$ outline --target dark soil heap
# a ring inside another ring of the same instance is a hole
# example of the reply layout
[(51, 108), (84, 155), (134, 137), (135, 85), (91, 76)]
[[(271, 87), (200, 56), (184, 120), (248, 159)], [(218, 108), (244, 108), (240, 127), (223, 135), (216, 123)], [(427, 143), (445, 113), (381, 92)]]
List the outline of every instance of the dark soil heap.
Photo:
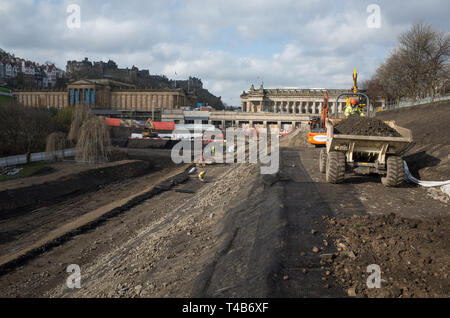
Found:
[(353, 135), (371, 136), (394, 137), (402, 137), (397, 131), (386, 124), (382, 121), (374, 118), (360, 117), (349, 117), (336, 124), (334, 129), (336, 134)]
[[(329, 218), (328, 235), (334, 239), (334, 243), (338, 251), (332, 260), (334, 275), (339, 283), (347, 292), (349, 296), (358, 297), (450, 297), (449, 273), (450, 269), (450, 235), (448, 229), (450, 225), (450, 217), (433, 218), (425, 220), (419, 220), (403, 218), (393, 214), (387, 215), (376, 215), (354, 216), (350, 218)], [(378, 264), (381, 270), (382, 287), (370, 289), (366, 284), (366, 280), (369, 275), (366, 271), (369, 264)]]

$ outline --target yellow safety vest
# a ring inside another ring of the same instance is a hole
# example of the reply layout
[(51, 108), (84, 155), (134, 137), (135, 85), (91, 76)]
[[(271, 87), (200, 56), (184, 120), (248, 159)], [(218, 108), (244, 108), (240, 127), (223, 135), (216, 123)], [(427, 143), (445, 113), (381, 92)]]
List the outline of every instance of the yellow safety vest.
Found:
[(361, 110), (359, 106), (352, 107), (350, 104), (349, 106), (347, 106), (344, 113), (346, 118), (347, 118), (354, 115), (358, 115), (362, 117), (364, 116), (364, 114)]

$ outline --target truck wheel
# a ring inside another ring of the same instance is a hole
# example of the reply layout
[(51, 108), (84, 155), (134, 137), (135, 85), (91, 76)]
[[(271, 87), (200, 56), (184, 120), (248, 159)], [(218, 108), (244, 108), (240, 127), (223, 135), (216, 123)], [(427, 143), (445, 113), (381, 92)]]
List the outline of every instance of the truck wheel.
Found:
[(327, 160), (327, 156), (326, 147), (325, 149), (321, 149), (320, 153), (319, 164), (319, 171), (322, 173), (326, 173)]
[(327, 159), (326, 172), (326, 178), (327, 182), (332, 183), (339, 183), (343, 182), (345, 173), (346, 158), (344, 153), (335, 151), (333, 151), (328, 153)]
[(396, 187), (400, 185), (403, 181), (404, 177), (404, 164), (402, 158), (398, 156), (389, 156), (386, 163), (387, 165), (387, 173), (386, 177), (381, 177), (382, 184), (388, 187)]

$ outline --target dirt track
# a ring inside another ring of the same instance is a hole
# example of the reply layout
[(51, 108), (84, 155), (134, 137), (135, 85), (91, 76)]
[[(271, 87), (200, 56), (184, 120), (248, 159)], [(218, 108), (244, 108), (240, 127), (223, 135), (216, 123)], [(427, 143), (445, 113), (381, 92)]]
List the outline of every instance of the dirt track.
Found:
[[(405, 185), (398, 189), (385, 189), (376, 177), (349, 177), (343, 185), (332, 185), (324, 182), (324, 176), (316, 170), (318, 149), (304, 148), (284, 148), (281, 153), (281, 170), (278, 176), (260, 176), (257, 165), (219, 165), (208, 168), (208, 183), (202, 185), (194, 176), (187, 184), (178, 186), (178, 190), (187, 189), (194, 193), (169, 191), (150, 199), (103, 224), (95, 230), (79, 235), (22, 266), (13, 272), (0, 276), (0, 296), (69, 297), (302, 297), (346, 296), (346, 288), (336, 281), (334, 264), (326, 261), (336, 251), (332, 237), (327, 237), (327, 223), (324, 218), (371, 214), (384, 214), (392, 212), (408, 217), (427, 217), (431, 215), (446, 215), (448, 206), (427, 196), (427, 191)], [(82, 289), (73, 291), (65, 287), (67, 264), (79, 264), (82, 271)]]
[[(448, 289), (448, 257), (450, 250), (448, 243), (448, 203), (433, 199), (427, 190), (405, 182), (398, 188), (384, 188), (378, 176), (347, 176), (343, 184), (336, 185), (325, 183), (325, 176), (318, 171), (319, 149), (305, 147), (302, 132), (282, 141), (280, 172), (275, 175), (261, 175), (257, 164), (216, 165), (207, 167), (207, 183), (201, 183), (193, 174), (187, 182), (135, 205), (91, 230), (85, 231), (22, 265), (11, 272), (0, 274), (0, 296), (9, 297), (328, 297), (354, 296), (359, 297), (450, 297)], [(49, 231), (111, 202), (115, 202), (160, 180), (180, 167), (170, 168), (122, 181), (51, 204), (46, 204), (31, 213), (1, 220), (2, 254), (9, 254), (31, 243)], [(164, 166), (170, 152), (162, 149), (127, 149), (131, 157)], [(369, 264), (378, 264), (381, 268), (384, 288), (374, 290), (365, 288), (367, 276), (365, 269)], [(82, 287), (79, 291), (66, 288), (68, 264), (77, 264), (81, 267)], [(436, 166), (421, 167), (418, 172), (430, 167), (435, 174), (445, 162), (441, 162)]]

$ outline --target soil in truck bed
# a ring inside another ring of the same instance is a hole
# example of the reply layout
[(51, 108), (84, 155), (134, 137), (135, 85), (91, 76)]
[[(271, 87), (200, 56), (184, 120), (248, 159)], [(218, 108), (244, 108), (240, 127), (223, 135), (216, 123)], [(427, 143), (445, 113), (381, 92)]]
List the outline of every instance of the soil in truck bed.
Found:
[(379, 119), (363, 117), (350, 117), (345, 119), (338, 123), (334, 127), (335, 134), (354, 135), (371, 136), (394, 137), (401, 137), (401, 135), (394, 129), (389, 126)]

